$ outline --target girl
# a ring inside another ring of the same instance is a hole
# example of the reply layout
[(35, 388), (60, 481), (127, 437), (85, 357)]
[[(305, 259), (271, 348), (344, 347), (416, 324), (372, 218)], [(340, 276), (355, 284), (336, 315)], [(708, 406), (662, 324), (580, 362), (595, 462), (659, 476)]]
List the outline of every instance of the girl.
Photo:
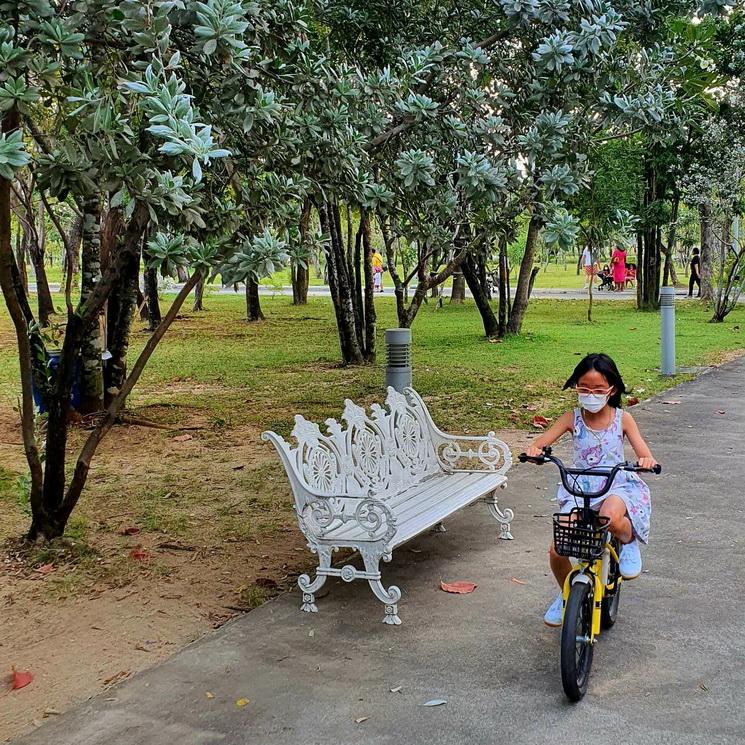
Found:
[[(631, 415), (621, 411), (621, 397), (627, 390), (614, 361), (606, 354), (590, 354), (581, 361), (565, 384), (564, 389), (573, 388), (577, 391), (579, 407), (561, 416), (553, 426), (538, 438), (526, 452), (529, 456), (536, 457), (542, 455), (542, 448), (550, 445), (567, 432), (572, 432), (574, 451), (574, 466), (579, 468), (608, 467), (624, 461), (624, 436), (628, 439), (642, 467), (652, 469), (657, 463)], [(637, 474), (621, 471), (617, 475), (608, 495), (592, 500), (591, 506), (610, 519), (609, 528), (622, 544), (619, 567), (624, 579), (636, 578), (641, 572), (641, 558), (638, 541), (647, 543), (651, 505), (649, 489)], [(552, 543), (549, 550), (551, 569), (561, 588), (571, 568), (570, 559), (557, 554)], [(560, 626), (562, 621), (562, 593), (560, 592), (543, 617), (548, 626)], [(568, 512), (575, 506), (575, 498), (561, 486), (558, 492), (560, 512)], [(604, 483), (604, 477), (580, 476), (579, 481), (585, 490), (595, 490)]]

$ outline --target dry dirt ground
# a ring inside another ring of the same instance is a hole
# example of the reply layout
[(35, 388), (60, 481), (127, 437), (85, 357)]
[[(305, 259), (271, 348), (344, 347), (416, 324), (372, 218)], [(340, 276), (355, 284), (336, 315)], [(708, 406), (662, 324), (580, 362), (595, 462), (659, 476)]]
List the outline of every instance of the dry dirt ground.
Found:
[[(178, 424), (180, 431), (128, 425), (117, 427), (102, 444), (94, 460), (88, 485), (69, 527), (70, 538), (60, 547), (25, 550), (17, 540), (29, 523), (19, 475), (25, 471), (15, 411), (0, 408), (0, 479), (4, 479), (5, 491), (0, 490), (0, 541), (1, 545), (0, 602), (2, 629), (0, 636), (0, 741), (10, 740), (125, 677), (154, 664), (239, 613), (248, 611), (275, 593), (294, 585), (297, 575), (314, 564), (295, 522), (289, 487), (274, 452), (251, 426), (217, 427), (193, 411), (153, 406), (137, 410), (138, 417)], [(33, 673), (33, 683), (19, 690), (10, 691), (12, 667)], [(526, 432), (501, 433), (517, 449), (525, 443)], [(79, 443), (85, 432), (78, 429), (72, 438)]]
[[(0, 538), (3, 542), (0, 593), (2, 632), (0, 639), (0, 741), (19, 735), (41, 721), (96, 693), (113, 682), (153, 664), (238, 613), (251, 609), (287, 585), (312, 561), (293, 520), (289, 490), (270, 448), (260, 441), (258, 432), (245, 427), (224, 431), (198, 429), (179, 432), (135, 426), (121, 426), (106, 439), (94, 461), (88, 487), (71, 524), (71, 539), (65, 546), (43, 550), (20, 551), (17, 539), (29, 522), (26, 512), (6, 494), (0, 505), (3, 515)], [(24, 471), (14, 411), (0, 409), (0, 464), (7, 483)], [(10, 692), (11, 667), (32, 672), (34, 681), (23, 689)], [(145, 416), (156, 420), (158, 412), (144, 411)]]

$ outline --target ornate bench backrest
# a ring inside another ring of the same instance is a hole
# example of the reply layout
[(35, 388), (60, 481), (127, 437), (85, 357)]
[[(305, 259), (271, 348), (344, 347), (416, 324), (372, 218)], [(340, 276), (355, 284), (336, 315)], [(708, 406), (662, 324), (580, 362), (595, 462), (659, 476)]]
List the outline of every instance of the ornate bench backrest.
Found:
[(389, 387), (385, 407), (373, 403), (370, 414), (350, 400), (346, 400), (342, 419), (346, 427), (334, 419), (325, 420), (328, 434), (324, 434), (318, 425), (297, 414), (292, 434), (298, 445), (291, 445), (273, 433), (265, 433), (265, 437), (274, 443), (281, 455), (292, 484), (299, 510), (315, 495), (387, 498), (402, 491), (441, 469), (432, 439), (426, 409), (418, 397), (408, 398)]

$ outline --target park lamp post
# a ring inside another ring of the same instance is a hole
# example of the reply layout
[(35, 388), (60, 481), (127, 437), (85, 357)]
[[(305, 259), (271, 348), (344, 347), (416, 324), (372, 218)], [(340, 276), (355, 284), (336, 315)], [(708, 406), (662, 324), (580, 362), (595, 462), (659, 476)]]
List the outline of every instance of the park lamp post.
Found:
[(385, 372), (385, 381), (386, 387), (392, 387), (402, 394), (406, 388), (412, 387), (411, 329), (405, 328), (386, 329), (385, 338), (387, 357), (387, 362)]
[(675, 287), (665, 286), (660, 289), (661, 333), (661, 375), (666, 376), (674, 376), (676, 372), (675, 327)]

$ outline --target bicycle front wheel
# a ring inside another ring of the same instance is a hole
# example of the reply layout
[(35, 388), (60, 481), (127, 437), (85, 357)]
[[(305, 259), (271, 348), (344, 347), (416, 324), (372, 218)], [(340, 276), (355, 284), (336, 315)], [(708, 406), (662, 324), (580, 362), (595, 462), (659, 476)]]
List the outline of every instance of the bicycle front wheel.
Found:
[(564, 615), (561, 642), (561, 668), (562, 682), (565, 693), (571, 701), (576, 702), (582, 699), (586, 692), (593, 658), (593, 647), (591, 643), (591, 633), (593, 602), (593, 587), (585, 582), (576, 582), (571, 588)]

